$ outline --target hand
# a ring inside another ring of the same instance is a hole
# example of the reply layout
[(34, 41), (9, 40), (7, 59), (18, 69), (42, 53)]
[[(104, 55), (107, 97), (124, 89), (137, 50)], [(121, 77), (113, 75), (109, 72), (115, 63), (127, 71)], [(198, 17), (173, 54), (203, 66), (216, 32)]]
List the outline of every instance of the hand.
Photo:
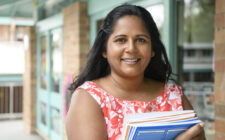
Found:
[(205, 140), (204, 129), (204, 123), (202, 122), (200, 123), (195, 125), (184, 132), (177, 136), (175, 140)]

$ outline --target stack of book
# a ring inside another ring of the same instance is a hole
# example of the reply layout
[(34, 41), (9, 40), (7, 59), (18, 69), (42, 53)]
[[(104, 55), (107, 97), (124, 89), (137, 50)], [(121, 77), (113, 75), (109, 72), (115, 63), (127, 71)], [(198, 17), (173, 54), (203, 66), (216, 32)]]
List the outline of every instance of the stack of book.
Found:
[(155, 112), (139, 114), (134, 114), (126, 115), (124, 121), (123, 132), (122, 136), (124, 140), (147, 140), (151, 139), (156, 140), (174, 140), (178, 135), (194, 125), (201, 122), (196, 116), (196, 115), (193, 110), (186, 110), (184, 111), (179, 111), (159, 112)]

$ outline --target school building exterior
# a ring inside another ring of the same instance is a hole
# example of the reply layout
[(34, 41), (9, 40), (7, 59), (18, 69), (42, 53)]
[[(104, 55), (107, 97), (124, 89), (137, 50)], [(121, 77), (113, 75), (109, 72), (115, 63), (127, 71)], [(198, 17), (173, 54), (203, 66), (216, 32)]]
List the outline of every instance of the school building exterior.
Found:
[[(177, 80), (184, 85), (184, 93), (187, 92), (188, 97), (196, 108), (202, 118), (207, 123), (206, 134), (208, 139), (222, 140), (225, 139), (225, 0), (119, 0), (121, 1), (110, 0), (18, 0), (32, 7), (30, 15), (16, 15), (16, 9), (13, 15), (24, 18), (13, 18), (6, 15), (0, 14), (0, 47), (13, 46), (23, 46), (24, 65), (24, 68), (19, 73), (13, 72), (9, 73), (0, 71), (0, 115), (10, 113), (10, 102), (4, 110), (3, 107), (7, 103), (2, 99), (6, 99), (6, 90), (1, 90), (1, 86), (8, 82), (18, 82), (22, 83), (23, 90), (22, 95), (13, 98), (22, 98), (17, 103), (21, 103), (22, 109), (18, 108), (19, 111), (13, 111), (23, 117), (24, 126), (27, 133), (37, 133), (45, 139), (58, 140), (66, 140), (66, 135), (64, 122), (71, 94), (68, 88), (76, 75), (78, 75), (87, 61), (87, 56), (102, 21), (109, 11), (121, 4), (131, 4), (143, 6), (150, 11), (157, 24), (171, 64), (174, 72), (178, 74)], [(19, 2), (15, 0), (9, 0), (8, 3), (0, 2), (0, 12), (14, 3)], [(26, 17), (33, 17), (27, 21)], [(15, 59), (13, 65), (17, 64)], [(196, 86), (196, 89), (189, 89)], [(7, 100), (11, 101), (8, 95)], [(193, 59), (194, 56), (198, 56)], [(16, 70), (17, 68), (11, 68)]]

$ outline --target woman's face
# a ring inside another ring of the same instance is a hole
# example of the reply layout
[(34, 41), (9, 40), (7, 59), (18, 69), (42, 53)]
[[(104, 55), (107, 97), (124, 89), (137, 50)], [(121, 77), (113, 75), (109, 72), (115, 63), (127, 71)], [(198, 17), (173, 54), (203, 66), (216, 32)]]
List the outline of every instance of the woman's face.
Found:
[(107, 51), (103, 53), (103, 57), (107, 59), (111, 69), (111, 73), (116, 74), (120, 76), (125, 77), (143, 76), (146, 68), (150, 61), (151, 57), (155, 56), (153, 51), (152, 53), (151, 45), (151, 41), (150, 36), (142, 21), (139, 17), (131, 15), (127, 16), (126, 16), (119, 18), (115, 24), (112, 34), (109, 37), (107, 44)]

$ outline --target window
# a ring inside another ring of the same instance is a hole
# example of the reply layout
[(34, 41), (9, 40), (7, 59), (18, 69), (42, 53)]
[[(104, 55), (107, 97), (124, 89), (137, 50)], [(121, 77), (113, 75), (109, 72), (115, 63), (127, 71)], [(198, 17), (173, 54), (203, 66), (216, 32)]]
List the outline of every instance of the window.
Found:
[[(164, 17), (164, 8), (163, 4), (157, 4), (159, 5), (155, 5), (153, 6), (147, 7), (147, 9), (151, 14), (153, 18), (156, 23), (158, 29), (160, 33), (160, 35), (164, 34), (163, 33), (163, 29)], [(161, 38), (162, 40), (162, 36), (161, 35)]]
[(211, 72), (196, 72), (195, 75), (195, 81), (198, 82), (213, 82), (213, 73)]
[(46, 89), (47, 85), (47, 66), (46, 62), (47, 64), (47, 60), (46, 45), (46, 36), (42, 36), (41, 39), (41, 74), (40, 72), (41, 78), (40, 76), (41, 80), (41, 87), (44, 89)]
[(202, 56), (205, 57), (212, 57), (212, 50), (202, 50)]
[(60, 93), (60, 79), (62, 72), (62, 59), (61, 42), (61, 34), (60, 30), (56, 30), (58, 29), (54, 30), (53, 29), (51, 36), (51, 46), (52, 52), (51, 57), (52, 55), (51, 62), (52, 60), (51, 76), (51, 80), (52, 84), (51, 87), (52, 91), (54, 91), (56, 93)]
[(196, 56), (196, 50), (187, 50), (186, 54), (188, 58), (189, 57), (193, 57)]
[(199, 118), (205, 122), (205, 128), (206, 136), (208, 140), (214, 140), (214, 127), (213, 129), (214, 121), (214, 108), (213, 104), (214, 100), (214, 77), (212, 61), (212, 56), (213, 48), (212, 46), (214, 38), (214, 18), (215, 4), (215, 0), (184, 0), (184, 3), (180, 2), (178, 5), (179, 13), (183, 13), (183, 16), (178, 17), (178, 38), (179, 46), (183, 52), (178, 54), (181, 62), (183, 62), (179, 64), (179, 79), (184, 89), (184, 93), (188, 98), (197, 113)]

